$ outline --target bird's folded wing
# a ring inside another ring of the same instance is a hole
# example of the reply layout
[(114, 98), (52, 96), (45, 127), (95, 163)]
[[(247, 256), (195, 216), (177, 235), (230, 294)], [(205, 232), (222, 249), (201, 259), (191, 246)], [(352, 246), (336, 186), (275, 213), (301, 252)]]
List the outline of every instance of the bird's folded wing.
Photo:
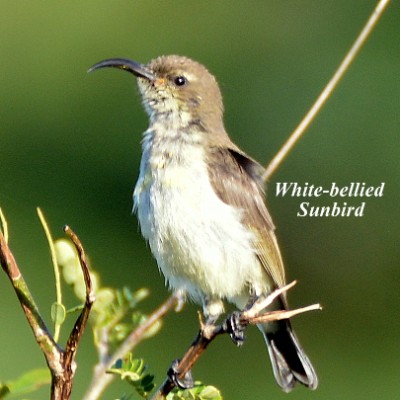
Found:
[(282, 260), (274, 230), (274, 224), (265, 204), (265, 197), (262, 178), (263, 167), (232, 144), (232, 148), (218, 147), (212, 147), (207, 155), (208, 175), (215, 191), (222, 201), (241, 210), (243, 214), (242, 220), (254, 233), (257, 239), (254, 244), (259, 260), (277, 287), (283, 286), (285, 282), (285, 274)]

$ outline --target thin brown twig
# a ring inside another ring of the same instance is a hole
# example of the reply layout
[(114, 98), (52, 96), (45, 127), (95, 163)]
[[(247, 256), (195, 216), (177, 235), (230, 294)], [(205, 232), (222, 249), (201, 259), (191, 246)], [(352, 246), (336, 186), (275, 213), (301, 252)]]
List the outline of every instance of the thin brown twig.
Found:
[(35, 339), (42, 351), (53, 376), (61, 373), (62, 369), (61, 359), (62, 357), (62, 351), (54, 340), (43, 319), (28, 287), (24, 279), (16, 261), (0, 229), (0, 262), (4, 271), (7, 275), (15, 291), (25, 315), (34, 335)]
[(275, 321), (285, 319), (289, 319), (297, 315), (307, 312), (311, 311), (322, 310), (321, 304), (317, 303), (315, 304), (299, 308), (293, 310), (277, 311), (272, 311), (266, 314), (249, 318), (248, 320), (250, 324), (255, 324)]
[(269, 180), (306, 130), (322, 108), (346, 72), (378, 22), (391, 0), (380, 0), (375, 8), (373, 12), (352, 46), (341, 63), (331, 79), (321, 93), (308, 112), (272, 160), (268, 165), (263, 175), (264, 182)]
[(265, 298), (262, 298), (255, 302), (250, 309), (242, 312), (244, 319), (250, 320), (261, 313), (264, 310), (278, 297), (292, 288), (297, 284), (296, 279), (290, 283), (275, 290)]

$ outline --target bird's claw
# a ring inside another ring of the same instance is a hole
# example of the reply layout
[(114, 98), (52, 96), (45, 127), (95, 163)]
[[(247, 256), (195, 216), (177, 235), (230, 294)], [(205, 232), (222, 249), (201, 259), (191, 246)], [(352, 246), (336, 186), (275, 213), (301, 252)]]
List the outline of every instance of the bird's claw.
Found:
[(182, 379), (180, 378), (179, 377), (180, 372), (177, 367), (178, 367), (180, 360), (178, 359), (174, 360), (172, 364), (167, 373), (167, 375), (169, 379), (173, 384), (181, 389), (189, 389), (193, 387), (194, 383), (191, 371), (189, 370)]
[(245, 327), (241, 322), (240, 320), (241, 314), (239, 311), (234, 311), (228, 318), (226, 324), (226, 329), (230, 336), (233, 342), (239, 347), (243, 345), (245, 340)]

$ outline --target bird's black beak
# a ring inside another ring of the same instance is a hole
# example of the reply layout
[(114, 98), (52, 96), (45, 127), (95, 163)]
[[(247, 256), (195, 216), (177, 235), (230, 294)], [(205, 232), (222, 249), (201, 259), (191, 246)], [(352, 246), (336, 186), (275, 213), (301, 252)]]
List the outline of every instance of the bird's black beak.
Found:
[(138, 77), (145, 78), (152, 81), (156, 79), (154, 73), (145, 66), (129, 59), (114, 58), (112, 59), (107, 59), (97, 63), (91, 67), (88, 71), (89, 73), (101, 68), (110, 67), (117, 68), (128, 71)]

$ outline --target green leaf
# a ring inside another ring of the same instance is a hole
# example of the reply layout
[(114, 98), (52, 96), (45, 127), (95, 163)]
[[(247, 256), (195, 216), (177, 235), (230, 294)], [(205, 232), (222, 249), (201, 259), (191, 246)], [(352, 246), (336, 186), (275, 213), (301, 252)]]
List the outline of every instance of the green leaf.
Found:
[(9, 389), (8, 385), (1, 383), (0, 384), (0, 399), (4, 399), (7, 395), (8, 394), (10, 393), (10, 389)]
[(59, 325), (60, 325), (64, 322), (66, 315), (66, 310), (64, 305), (56, 302), (54, 302), (51, 307), (51, 317), (52, 321)]
[(15, 396), (33, 392), (39, 388), (44, 385), (49, 385), (51, 382), (51, 378), (49, 370), (45, 368), (28, 371), (15, 380), (7, 383), (7, 386), (10, 392), (10, 398)]
[(208, 400), (222, 400), (222, 398), (221, 394), (219, 390), (213, 386), (206, 386), (200, 393), (200, 395), (201, 399)]
[(145, 375), (141, 380), (141, 385), (143, 386), (145, 386), (149, 385), (153, 383), (153, 381), (154, 377), (155, 376), (147, 374), (149, 375)]
[(154, 376), (146, 373), (147, 367), (143, 359), (134, 359), (132, 353), (130, 353), (122, 360), (118, 360), (112, 368), (107, 371), (108, 373), (112, 373), (120, 376), (122, 379), (127, 381), (130, 385), (134, 387), (137, 393), (146, 399), (150, 392), (154, 387)]
[(100, 288), (96, 293), (96, 301), (93, 306), (93, 309), (100, 312), (104, 311), (104, 310), (112, 304), (115, 299), (115, 292), (113, 289), (109, 288)]
[(222, 396), (219, 390), (213, 386), (206, 386), (201, 383), (197, 381), (194, 387), (190, 389), (183, 390), (176, 388), (167, 396), (167, 400), (223, 400)]

